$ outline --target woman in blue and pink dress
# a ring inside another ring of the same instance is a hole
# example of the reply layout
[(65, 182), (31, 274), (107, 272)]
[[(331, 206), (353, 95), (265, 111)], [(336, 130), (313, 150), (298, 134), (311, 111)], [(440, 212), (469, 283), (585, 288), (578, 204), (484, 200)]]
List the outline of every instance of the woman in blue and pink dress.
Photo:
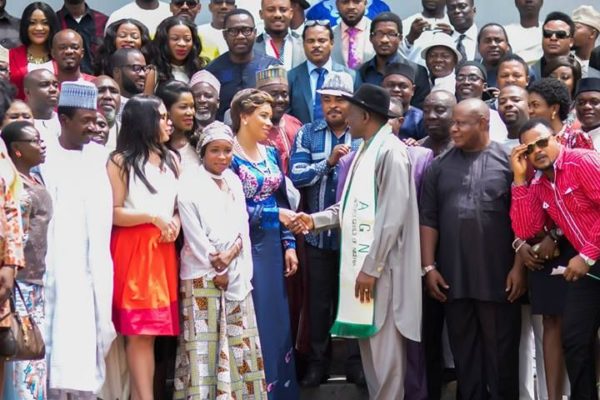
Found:
[(253, 294), (260, 338), (264, 359), (268, 395), (270, 400), (279, 399), (294, 400), (299, 397), (295, 373), (294, 350), (291, 333), (287, 294), (284, 278), (292, 275), (297, 271), (298, 260), (296, 254), (294, 236), (279, 223), (279, 206), (289, 208), (286, 194), (285, 179), (280, 167), (279, 157), (275, 148), (262, 145), (258, 142), (264, 141), (272, 126), (271, 118), (273, 100), (269, 94), (256, 89), (246, 89), (239, 92), (233, 99), (231, 109), (232, 127), (236, 135), (234, 142), (234, 154), (231, 167), (241, 180), (244, 191), (249, 219), (254, 270), (252, 282), (254, 288)]

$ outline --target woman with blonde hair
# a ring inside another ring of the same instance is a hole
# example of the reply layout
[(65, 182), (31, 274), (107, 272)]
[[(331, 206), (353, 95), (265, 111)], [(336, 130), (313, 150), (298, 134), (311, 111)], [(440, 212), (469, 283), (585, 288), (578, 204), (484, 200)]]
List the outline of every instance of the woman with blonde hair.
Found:
[(272, 126), (271, 122), (273, 98), (265, 92), (255, 89), (246, 89), (237, 93), (231, 104), (232, 127), (236, 134), (233, 145), (233, 154), (232, 168), (241, 180), (245, 195), (250, 227), (250, 236), (254, 269), (252, 283), (254, 288), (253, 296), (264, 358), (267, 387), (270, 399), (294, 400), (298, 398), (298, 390), (295, 373), (294, 348), (292, 341), (288, 303), (284, 277), (295, 274), (298, 264), (295, 248), (295, 238), (279, 221), (279, 207), (290, 208), (286, 193), (286, 185), (278, 153), (275, 148), (262, 145)]

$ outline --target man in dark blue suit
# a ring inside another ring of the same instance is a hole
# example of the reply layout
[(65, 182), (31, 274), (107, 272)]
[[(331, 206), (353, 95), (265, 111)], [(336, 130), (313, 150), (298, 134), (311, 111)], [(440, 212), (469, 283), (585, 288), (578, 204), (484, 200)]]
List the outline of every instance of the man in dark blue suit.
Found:
[(333, 31), (328, 21), (314, 21), (310, 20), (305, 22), (305, 28), (303, 32), (303, 45), (307, 60), (291, 70), (288, 74), (290, 105), (289, 113), (297, 118), (304, 124), (323, 118), (320, 100), (320, 96), (315, 91), (320, 89), (328, 73), (332, 71), (347, 72), (354, 76), (354, 72), (349, 70), (345, 66), (335, 63), (331, 58), (331, 53), (333, 46)]
[(391, 12), (385, 12), (380, 14), (372, 20), (370, 30), (370, 39), (376, 54), (373, 58), (365, 62), (358, 71), (355, 82), (355, 90), (363, 83), (370, 83), (378, 85), (382, 85), (385, 67), (392, 63), (399, 63), (409, 65), (414, 71), (414, 79), (415, 91), (410, 104), (415, 107), (421, 108), (424, 100), (430, 91), (430, 84), (426, 68), (411, 61), (402, 56), (398, 51), (402, 38), (402, 22), (398, 15)]

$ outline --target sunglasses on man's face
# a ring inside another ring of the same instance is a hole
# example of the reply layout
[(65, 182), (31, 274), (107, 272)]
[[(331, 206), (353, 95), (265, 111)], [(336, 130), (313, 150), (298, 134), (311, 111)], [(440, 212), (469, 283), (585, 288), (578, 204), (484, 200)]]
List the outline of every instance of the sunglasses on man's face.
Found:
[(539, 138), (533, 142), (527, 144), (527, 148), (526, 149), (525, 154), (528, 155), (532, 154), (535, 150), (536, 147), (543, 149), (547, 147), (549, 143), (550, 137), (551, 136), (545, 136)]
[(330, 25), (330, 21), (328, 20), (306, 20), (304, 24), (305, 24), (305, 27), (320, 26), (328, 26)]
[(195, 8), (200, 3), (196, 0), (172, 0), (172, 4), (173, 4), (178, 7), (182, 7), (185, 3), (190, 8)]
[(563, 30), (548, 30), (544, 29), (543, 32), (543, 37), (547, 39), (553, 38), (551, 37), (555, 35), (556, 35), (556, 38), (560, 40), (565, 39), (570, 37), (569, 33), (567, 31)]

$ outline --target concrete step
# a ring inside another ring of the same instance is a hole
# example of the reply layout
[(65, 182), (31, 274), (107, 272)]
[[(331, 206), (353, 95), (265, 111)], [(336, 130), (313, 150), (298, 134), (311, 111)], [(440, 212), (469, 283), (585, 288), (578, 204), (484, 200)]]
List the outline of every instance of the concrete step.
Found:
[(315, 388), (302, 388), (300, 399), (305, 400), (368, 400), (368, 393), (366, 388), (362, 388), (352, 383), (347, 383), (344, 376), (332, 376), (327, 382)]

